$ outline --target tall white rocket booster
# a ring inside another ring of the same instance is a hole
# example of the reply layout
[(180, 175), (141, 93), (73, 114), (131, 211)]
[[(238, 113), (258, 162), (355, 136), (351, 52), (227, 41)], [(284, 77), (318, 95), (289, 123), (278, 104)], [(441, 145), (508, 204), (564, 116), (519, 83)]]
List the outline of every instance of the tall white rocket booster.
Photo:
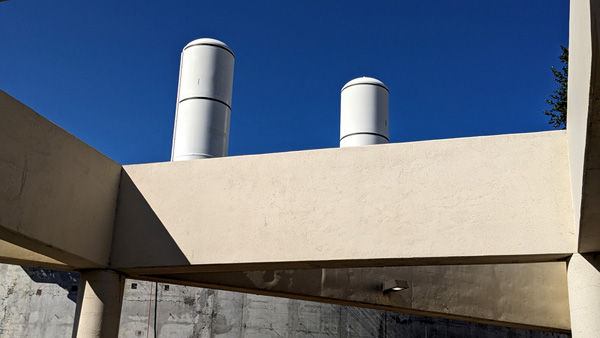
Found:
[(382, 82), (376, 79), (368, 77), (362, 77), (350, 81), (341, 89), (341, 109), (340, 132), (340, 147), (359, 146), (377, 144), (389, 143), (389, 90)]
[(233, 77), (234, 55), (230, 48), (224, 43), (214, 39), (205, 38), (195, 40), (186, 45), (182, 51), (181, 58), (176, 112), (171, 161), (175, 161), (227, 156), (230, 124)]

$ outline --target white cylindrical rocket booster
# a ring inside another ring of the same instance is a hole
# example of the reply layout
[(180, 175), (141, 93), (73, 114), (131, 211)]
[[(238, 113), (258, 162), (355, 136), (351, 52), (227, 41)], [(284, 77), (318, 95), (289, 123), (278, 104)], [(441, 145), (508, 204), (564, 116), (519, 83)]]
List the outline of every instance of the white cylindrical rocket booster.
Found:
[(388, 123), (389, 113), (389, 90), (382, 82), (376, 79), (368, 77), (362, 77), (350, 81), (342, 88), (341, 93), (340, 147), (358, 146), (389, 143), (389, 127)]
[(182, 51), (180, 69), (175, 122), (171, 160), (175, 161), (227, 156), (230, 123), (234, 60), (234, 55), (230, 48), (222, 42), (214, 39), (205, 38), (195, 40), (186, 45)]

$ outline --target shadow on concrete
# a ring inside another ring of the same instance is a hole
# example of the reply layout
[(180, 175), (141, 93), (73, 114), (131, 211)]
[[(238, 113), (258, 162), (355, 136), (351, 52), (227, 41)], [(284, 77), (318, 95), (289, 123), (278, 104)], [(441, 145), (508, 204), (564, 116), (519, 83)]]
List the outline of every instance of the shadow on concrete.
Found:
[[(582, 196), (581, 205), (579, 248), (578, 252), (583, 253), (592, 253), (600, 251), (600, 227), (597, 225), (600, 220), (600, 208), (598, 208), (598, 201), (600, 201), (600, 56), (600, 28), (598, 28), (596, 23), (592, 20), (591, 40), (592, 54), (591, 74), (589, 98), (589, 105), (587, 113), (587, 121), (584, 120), (585, 126), (581, 131), (585, 133), (584, 152)], [(597, 17), (600, 13), (600, 3), (591, 0), (590, 5), (592, 18)], [(579, 133), (580, 129), (573, 129)], [(571, 117), (570, 112), (568, 117)]]
[(187, 281), (207, 286), (222, 287), (226, 289), (250, 292), (262, 291), (266, 294), (281, 295), (314, 300), (322, 299), (337, 300), (347, 303), (364, 303), (389, 307), (402, 308), (411, 308), (412, 287), (400, 293), (388, 294), (382, 293), (382, 283), (387, 280), (396, 279), (405, 280), (412, 284), (414, 267), (380, 267), (373, 268), (310, 269), (304, 270), (264, 270), (237, 272), (197, 273), (189, 273), (162, 275), (159, 278)]
[(189, 266), (190, 262), (179, 247), (126, 171), (122, 168), (117, 207), (110, 263), (111, 268), (118, 269), (170, 266)]
[(79, 274), (75, 272), (69, 272), (52, 270), (46, 269), (21, 266), (25, 273), (36, 283), (48, 283), (55, 284), (69, 292), (67, 296), (72, 302), (77, 302), (77, 296), (79, 280)]
[[(365, 307), (450, 319), (511, 327), (555, 332), (559, 334), (568, 332), (568, 321), (552, 319), (568, 316), (568, 303), (566, 295), (566, 285), (565, 262), (553, 263), (455, 266), (449, 265), (420, 267), (416, 266), (292, 270), (257, 270), (233, 272), (197, 272), (148, 275), (144, 277), (168, 283), (172, 282), (209, 288), (351, 306)], [(384, 292), (383, 283), (390, 280), (401, 280), (407, 282), (409, 288), (399, 292)], [(528, 316), (534, 307), (526, 304), (545, 304), (543, 316)], [(547, 281), (543, 286), (537, 285), (539, 280)], [(502, 289), (511, 291), (500, 297)], [(564, 290), (564, 294), (556, 290)]]
[(596, 270), (600, 272), (600, 253), (594, 253), (592, 254), (582, 254), (582, 257), (588, 261), (590, 265), (592, 265)]

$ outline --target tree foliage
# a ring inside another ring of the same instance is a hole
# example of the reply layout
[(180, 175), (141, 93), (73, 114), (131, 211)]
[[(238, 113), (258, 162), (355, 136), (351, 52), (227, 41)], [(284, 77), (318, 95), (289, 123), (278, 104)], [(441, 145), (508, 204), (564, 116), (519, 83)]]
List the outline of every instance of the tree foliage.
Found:
[(549, 95), (549, 99), (545, 99), (547, 103), (553, 107), (549, 110), (545, 110), (544, 114), (550, 117), (549, 123), (556, 129), (560, 128), (564, 129), (566, 128), (567, 106), (567, 89), (568, 67), (568, 48), (561, 46), (562, 54), (558, 57), (563, 65), (561, 70), (558, 70), (554, 67), (551, 68), (555, 78), (555, 81), (559, 84), (557, 89), (553, 90), (553, 94)]

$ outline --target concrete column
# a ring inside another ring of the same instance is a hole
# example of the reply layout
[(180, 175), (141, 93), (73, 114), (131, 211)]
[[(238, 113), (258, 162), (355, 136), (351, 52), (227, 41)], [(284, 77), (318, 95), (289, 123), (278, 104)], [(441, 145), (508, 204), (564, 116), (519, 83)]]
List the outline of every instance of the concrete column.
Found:
[(572, 334), (572, 338), (595, 338), (600, 337), (600, 258), (599, 254), (580, 254), (576, 253), (571, 258), (568, 265), (568, 270), (567, 274)]
[(125, 277), (122, 275), (113, 271), (101, 270), (88, 270), (80, 272), (80, 281), (73, 333), (72, 338), (86, 338), (117, 337), (119, 329), (121, 308), (123, 295)]

